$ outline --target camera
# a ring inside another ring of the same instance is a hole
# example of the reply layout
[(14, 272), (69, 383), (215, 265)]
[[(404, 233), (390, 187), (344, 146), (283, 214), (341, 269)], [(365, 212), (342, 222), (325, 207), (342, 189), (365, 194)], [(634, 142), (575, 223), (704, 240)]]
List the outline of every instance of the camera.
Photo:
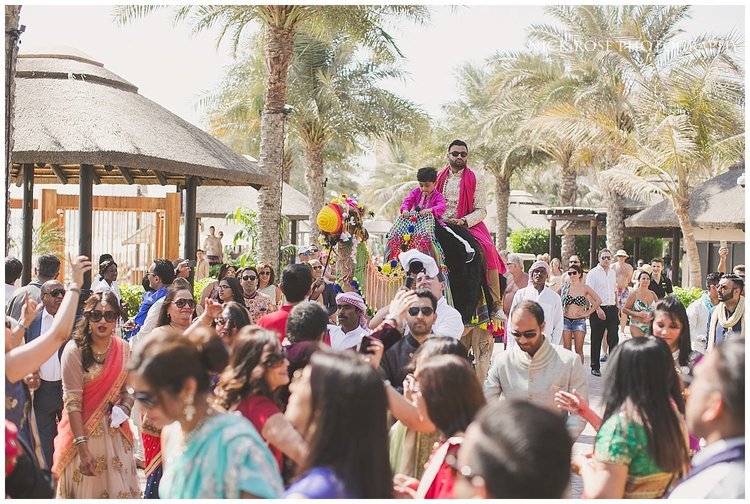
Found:
[(424, 272), (425, 270), (423, 263), (419, 259), (414, 259), (409, 262), (408, 267), (407, 275), (405, 279), (405, 285), (408, 289), (412, 289), (414, 284), (416, 275), (421, 272)]

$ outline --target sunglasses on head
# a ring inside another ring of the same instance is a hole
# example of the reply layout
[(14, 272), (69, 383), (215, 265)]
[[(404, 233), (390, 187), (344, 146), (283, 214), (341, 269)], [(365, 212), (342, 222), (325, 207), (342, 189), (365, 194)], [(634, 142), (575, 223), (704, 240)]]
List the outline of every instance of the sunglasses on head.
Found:
[(149, 393), (140, 391), (136, 391), (132, 388), (128, 386), (127, 392), (133, 396), (135, 400), (139, 401), (142, 405), (149, 409), (154, 409), (158, 404), (158, 399), (153, 395)]
[(114, 322), (119, 318), (119, 314), (113, 311), (107, 311), (93, 310), (86, 313), (85, 311), (83, 315), (93, 322), (99, 322), (104, 318), (106, 322)]
[(53, 297), (64, 297), (66, 291), (63, 289), (59, 288), (48, 292), (44, 295), (49, 295)]
[(451, 156), (456, 157), (462, 157), (466, 158), (468, 156), (468, 152), (451, 151), (450, 154)]
[(269, 355), (263, 363), (264, 368), (271, 368), (281, 364), (287, 358), (283, 352), (274, 352)]
[(409, 315), (413, 316), (417, 316), (420, 312), (424, 315), (427, 316), (433, 315), (434, 311), (432, 307), (412, 307), (408, 309), (408, 311)]
[(258, 278), (257, 277), (256, 275), (244, 275), (243, 277), (242, 275), (242, 280), (247, 281), (254, 281)]
[(184, 308), (186, 305), (192, 308), (194, 308), (196, 304), (196, 303), (194, 299), (186, 299), (182, 298), (184, 299), (179, 299), (173, 302), (178, 308)]

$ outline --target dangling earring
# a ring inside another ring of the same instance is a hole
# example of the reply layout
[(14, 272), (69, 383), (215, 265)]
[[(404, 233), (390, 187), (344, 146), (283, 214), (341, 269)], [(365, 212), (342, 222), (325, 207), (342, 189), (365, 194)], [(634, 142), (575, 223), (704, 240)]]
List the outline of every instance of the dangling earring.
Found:
[(190, 422), (194, 418), (195, 410), (194, 403), (194, 399), (192, 394), (185, 399), (185, 404), (183, 412), (187, 421)]

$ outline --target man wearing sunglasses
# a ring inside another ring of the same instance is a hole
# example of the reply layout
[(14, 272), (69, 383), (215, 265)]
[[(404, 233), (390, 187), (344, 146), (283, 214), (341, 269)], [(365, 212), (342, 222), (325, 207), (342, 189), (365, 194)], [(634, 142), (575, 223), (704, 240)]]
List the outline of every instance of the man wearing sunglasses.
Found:
[(467, 162), (469, 154), (467, 144), (460, 140), (453, 140), (448, 147), (447, 156), (448, 165), (437, 175), (437, 190), (442, 193), (446, 201), (446, 210), (442, 218), (447, 224), (455, 226), (454, 231), (465, 239), (460, 231), (467, 230), (481, 248), (486, 264), (486, 279), (492, 298), (490, 313), (493, 318), (502, 321), (506, 319), (502, 309), (502, 295), (499, 275), (506, 273), (506, 268), (496, 249), (488, 229), (483, 222), (487, 214), (486, 207), (486, 184), (482, 177), (469, 168)]
[[(618, 343), (619, 314), (616, 303), (617, 280), (615, 271), (612, 267), (613, 256), (611, 250), (604, 249), (599, 252), (599, 264), (590, 270), (586, 279), (585, 283), (594, 290), (601, 300), (601, 305), (589, 318), (591, 329), (591, 344), (590, 349), (591, 363), (591, 374), (597, 377), (601, 376), (600, 365), (600, 354), (605, 331), (607, 335), (608, 352), (612, 352)], [(602, 356), (603, 361), (607, 360)]]
[[(387, 349), (383, 355), (380, 365), (380, 371), (383, 378), (388, 380), (399, 393), (403, 393), (403, 383), (408, 373), (407, 367), (410, 363), (414, 353), (427, 338), (433, 336), (432, 330), (436, 320), (437, 299), (431, 291), (426, 289), (419, 289), (415, 291), (400, 290), (396, 295), (390, 306), (390, 310), (384, 322), (389, 326), (400, 332), (405, 320), (409, 330), (401, 339)], [(373, 333), (372, 337), (377, 337), (377, 333)]]
[(6, 315), (18, 320), (20, 316), (27, 292), (30, 298), (37, 302), (41, 302), (41, 287), (46, 282), (57, 278), (60, 270), (61, 262), (57, 257), (51, 254), (42, 254), (37, 260), (34, 270), (36, 279), (31, 282), (27, 285), (15, 290), (12, 298), (6, 300)]
[[(54, 439), (57, 434), (57, 424), (62, 418), (63, 399), (62, 398), (61, 357), (64, 343), (56, 354), (51, 356), (39, 369), (40, 387), (34, 392), (33, 405), (42, 451), (48, 467), (52, 467), (53, 457)], [(65, 290), (61, 282), (53, 279), (44, 283), (41, 288), (41, 301), (44, 307), (42, 311), (29, 326), (24, 338), (26, 343), (32, 341), (49, 330), (59, 309), (65, 294)]]

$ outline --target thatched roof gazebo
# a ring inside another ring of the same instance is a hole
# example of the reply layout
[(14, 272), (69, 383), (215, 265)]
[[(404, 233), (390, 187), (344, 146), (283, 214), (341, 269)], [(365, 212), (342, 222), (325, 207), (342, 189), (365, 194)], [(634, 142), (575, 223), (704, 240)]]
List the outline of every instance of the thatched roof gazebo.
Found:
[[(137, 87), (108, 70), (100, 63), (77, 51), (69, 49), (19, 55), (15, 79), (16, 93), (11, 180), (24, 187), (24, 220), (23, 263), (31, 263), (31, 226), (33, 211), (33, 184), (80, 184), (80, 254), (91, 256), (92, 184), (145, 184), (174, 185), (186, 191), (184, 257), (194, 257), (197, 243), (196, 192), (197, 185), (234, 185), (260, 187), (270, 183), (270, 178), (260, 170), (256, 163), (246, 159), (203, 131), (138, 93)], [(24, 268), (24, 281), (28, 281), (31, 268)]]

